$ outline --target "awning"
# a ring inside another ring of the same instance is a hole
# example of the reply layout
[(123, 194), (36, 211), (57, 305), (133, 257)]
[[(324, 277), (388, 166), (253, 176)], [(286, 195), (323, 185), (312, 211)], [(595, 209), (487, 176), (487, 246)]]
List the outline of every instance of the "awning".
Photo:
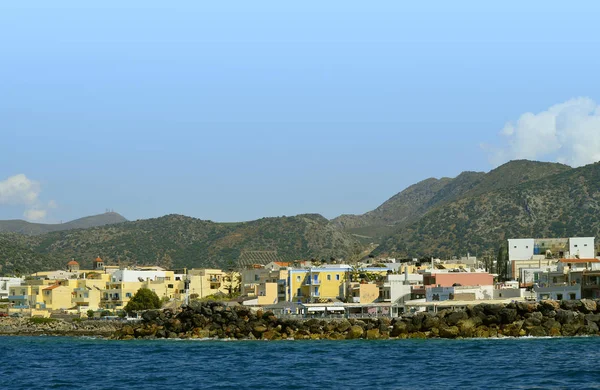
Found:
[(337, 307), (327, 307), (327, 311), (345, 311), (345, 308), (343, 307), (339, 307), (339, 306)]
[(324, 307), (309, 307), (308, 310), (308, 312), (323, 312), (327, 309)]

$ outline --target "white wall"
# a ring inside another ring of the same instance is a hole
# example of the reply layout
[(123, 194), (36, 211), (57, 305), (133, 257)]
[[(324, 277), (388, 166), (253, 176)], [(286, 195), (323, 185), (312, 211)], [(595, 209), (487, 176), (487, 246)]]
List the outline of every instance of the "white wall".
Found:
[(577, 237), (575, 238), (569, 238), (569, 249), (571, 257), (576, 257), (577, 255), (582, 259), (590, 259), (595, 258), (595, 237)]
[(404, 285), (404, 275), (387, 275), (387, 282), (390, 286), (390, 299), (392, 303), (400, 302), (404, 302), (410, 300), (412, 288), (410, 285)]
[(158, 277), (166, 277), (166, 271), (148, 271), (126, 270), (118, 270), (113, 273), (111, 278), (112, 282), (141, 282), (138, 278), (142, 278), (143, 281), (146, 281), (147, 279), (154, 280)]
[(508, 242), (509, 256), (509, 260), (527, 260), (531, 259), (534, 254), (534, 238), (527, 238), (525, 239), (509, 239)]
[(19, 286), (23, 282), (23, 278), (17, 278), (4, 277), (0, 278), (0, 299), (5, 299), (8, 297), (9, 293), (9, 288), (13, 286)]

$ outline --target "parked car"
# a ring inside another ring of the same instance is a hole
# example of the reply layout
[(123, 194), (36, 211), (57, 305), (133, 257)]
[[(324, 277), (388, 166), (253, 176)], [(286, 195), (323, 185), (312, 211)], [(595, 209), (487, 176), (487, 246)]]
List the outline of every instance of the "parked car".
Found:
[(20, 318), (24, 316), (20, 313), (14, 313), (9, 316), (15, 318)]
[(8, 317), (8, 313), (4, 312), (0, 312), (0, 317)]

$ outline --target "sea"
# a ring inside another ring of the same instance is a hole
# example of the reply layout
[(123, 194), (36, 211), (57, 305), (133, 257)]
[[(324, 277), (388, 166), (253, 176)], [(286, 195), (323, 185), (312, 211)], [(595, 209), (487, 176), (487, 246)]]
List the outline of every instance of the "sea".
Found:
[(122, 341), (88, 338), (43, 336), (31, 337), (8, 336), (0, 338), (0, 389), (268, 389), (568, 389), (579, 388), (600, 389), (600, 337), (564, 338), (519, 338), (444, 340), (432, 339), (425, 340), (271, 341), (163, 340), (138, 340)]

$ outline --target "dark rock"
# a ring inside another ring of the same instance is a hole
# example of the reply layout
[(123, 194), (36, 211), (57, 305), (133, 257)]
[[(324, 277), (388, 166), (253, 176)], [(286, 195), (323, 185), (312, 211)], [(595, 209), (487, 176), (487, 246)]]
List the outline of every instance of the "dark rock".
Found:
[(460, 320), (463, 320), (468, 318), (467, 312), (463, 311), (455, 311), (448, 315), (445, 319), (446, 323), (450, 326), (453, 326), (457, 325)]

